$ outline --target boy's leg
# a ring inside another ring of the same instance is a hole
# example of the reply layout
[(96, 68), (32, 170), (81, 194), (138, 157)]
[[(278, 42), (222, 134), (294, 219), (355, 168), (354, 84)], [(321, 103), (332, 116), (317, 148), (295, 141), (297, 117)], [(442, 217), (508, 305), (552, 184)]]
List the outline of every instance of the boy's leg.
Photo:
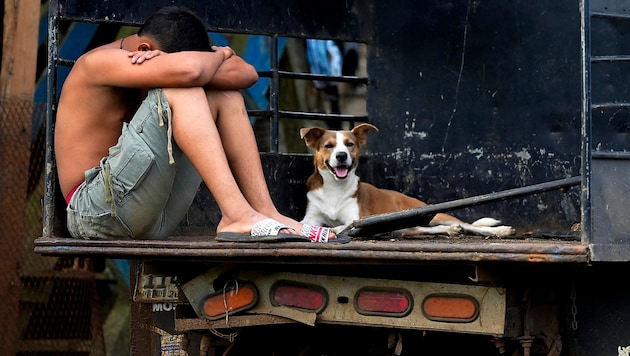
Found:
[(270, 195), (263, 171), (259, 152), (253, 130), (247, 114), (242, 95), (237, 91), (219, 91), (207, 90), (208, 103), (216, 121), (216, 125), (222, 140), (226, 156), (234, 176), (243, 194), (252, 207), (258, 211), (270, 215), (279, 215)]
[[(231, 171), (223, 144), (210, 110), (205, 92), (202, 88), (166, 88), (164, 92), (170, 104), (173, 115), (173, 136), (177, 144), (188, 157), (197, 170), (216, 201), (221, 211), (222, 218), (216, 232), (250, 232), (253, 225), (267, 217), (253, 208), (241, 191)], [(254, 183), (247, 183), (246, 186), (251, 187)], [(238, 159), (247, 162), (243, 156)]]
[(325, 234), (331, 238), (335, 238), (335, 233), (329, 230), (323, 231), (316, 227), (307, 231), (302, 231), (303, 225), (296, 220), (280, 214), (273, 202), (264, 175), (259, 152), (254, 134), (241, 93), (237, 91), (227, 91), (207, 90), (208, 105), (216, 121), (216, 126), (219, 131), (228, 162), (235, 178), (245, 198), (254, 209), (283, 223), (307, 235), (312, 234)]

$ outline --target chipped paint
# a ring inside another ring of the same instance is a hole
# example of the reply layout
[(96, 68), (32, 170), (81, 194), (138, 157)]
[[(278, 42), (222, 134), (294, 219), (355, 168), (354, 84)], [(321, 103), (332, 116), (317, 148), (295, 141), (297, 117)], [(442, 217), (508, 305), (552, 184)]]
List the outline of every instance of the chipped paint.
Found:
[(418, 138), (422, 140), (426, 139), (428, 136), (429, 135), (425, 132), (406, 131), (404, 133), (404, 137), (407, 138)]
[(521, 160), (528, 161), (531, 159), (531, 155), (529, 153), (526, 149), (523, 149), (522, 151), (514, 153), (516, 157), (520, 158)]
[(476, 156), (477, 160), (478, 160), (485, 155), (484, 154), (483, 148), (476, 148), (472, 149), (469, 149), (468, 152)]
[[(531, 163), (530, 161), (532, 157), (531, 156), (527, 149), (523, 148), (522, 151), (516, 152), (513, 155), (521, 161), (517, 162), (516, 167), (522, 174), (525, 174), (529, 172), (531, 167)], [(527, 177), (523, 176), (522, 177), (523, 181), (525, 181)]]

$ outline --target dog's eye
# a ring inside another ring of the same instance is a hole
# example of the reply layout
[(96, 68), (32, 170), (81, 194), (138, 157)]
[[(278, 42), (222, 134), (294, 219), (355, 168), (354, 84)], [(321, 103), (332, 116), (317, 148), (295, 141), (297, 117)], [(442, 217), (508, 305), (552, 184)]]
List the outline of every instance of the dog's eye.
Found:
[(325, 149), (330, 149), (335, 147), (334, 145), (330, 143), (326, 143), (324, 146)]
[(355, 143), (351, 141), (347, 141), (349, 142), (346, 142), (346, 147), (354, 147), (355, 145)]

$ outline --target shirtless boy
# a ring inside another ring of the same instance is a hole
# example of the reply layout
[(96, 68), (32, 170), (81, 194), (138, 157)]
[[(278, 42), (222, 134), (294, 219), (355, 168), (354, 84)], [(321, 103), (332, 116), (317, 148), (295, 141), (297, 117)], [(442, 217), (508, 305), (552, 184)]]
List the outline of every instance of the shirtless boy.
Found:
[(221, 210), (222, 217), (217, 227), (217, 240), (231, 240), (253, 235), (248, 241), (286, 237), (322, 242), (337, 237), (328, 229), (304, 225), (279, 213), (272, 201), (264, 178), (259, 153), (240, 90), (252, 85), (259, 79), (256, 70), (240, 58), (228, 47), (211, 47), (205, 26), (192, 12), (180, 7), (166, 7), (150, 17), (136, 34), (89, 51), (77, 60), (64, 84), (59, 101), (55, 130), (55, 152), (60, 188), (67, 201), (68, 229), (74, 238), (103, 238), (164, 239), (175, 229), (191, 205), (202, 178)]

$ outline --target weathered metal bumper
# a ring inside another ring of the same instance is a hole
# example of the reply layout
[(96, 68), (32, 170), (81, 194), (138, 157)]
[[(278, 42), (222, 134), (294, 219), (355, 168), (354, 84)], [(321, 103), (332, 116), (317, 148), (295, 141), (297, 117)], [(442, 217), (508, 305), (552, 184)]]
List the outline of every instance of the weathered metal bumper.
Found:
[(283, 263), (312, 263), (323, 264), (364, 263), (409, 263), (427, 261), (461, 261), (470, 262), (497, 261), (547, 263), (571, 263), (588, 264), (590, 260), (589, 245), (576, 241), (533, 239), (528, 238), (492, 239), (485, 239), (481, 237), (443, 238), (428, 237), (420, 239), (407, 239), (399, 240), (357, 239), (345, 244), (319, 244), (304, 242), (260, 243), (248, 243), (220, 242), (214, 241), (214, 236), (185, 236), (162, 241), (148, 240), (80, 240), (68, 238), (38, 238), (35, 243), (35, 252), (43, 255), (70, 256), (98, 256), (111, 258), (146, 259), (184, 259), (223, 262), (221, 261), (264, 262), (277, 263), (281, 257)]

